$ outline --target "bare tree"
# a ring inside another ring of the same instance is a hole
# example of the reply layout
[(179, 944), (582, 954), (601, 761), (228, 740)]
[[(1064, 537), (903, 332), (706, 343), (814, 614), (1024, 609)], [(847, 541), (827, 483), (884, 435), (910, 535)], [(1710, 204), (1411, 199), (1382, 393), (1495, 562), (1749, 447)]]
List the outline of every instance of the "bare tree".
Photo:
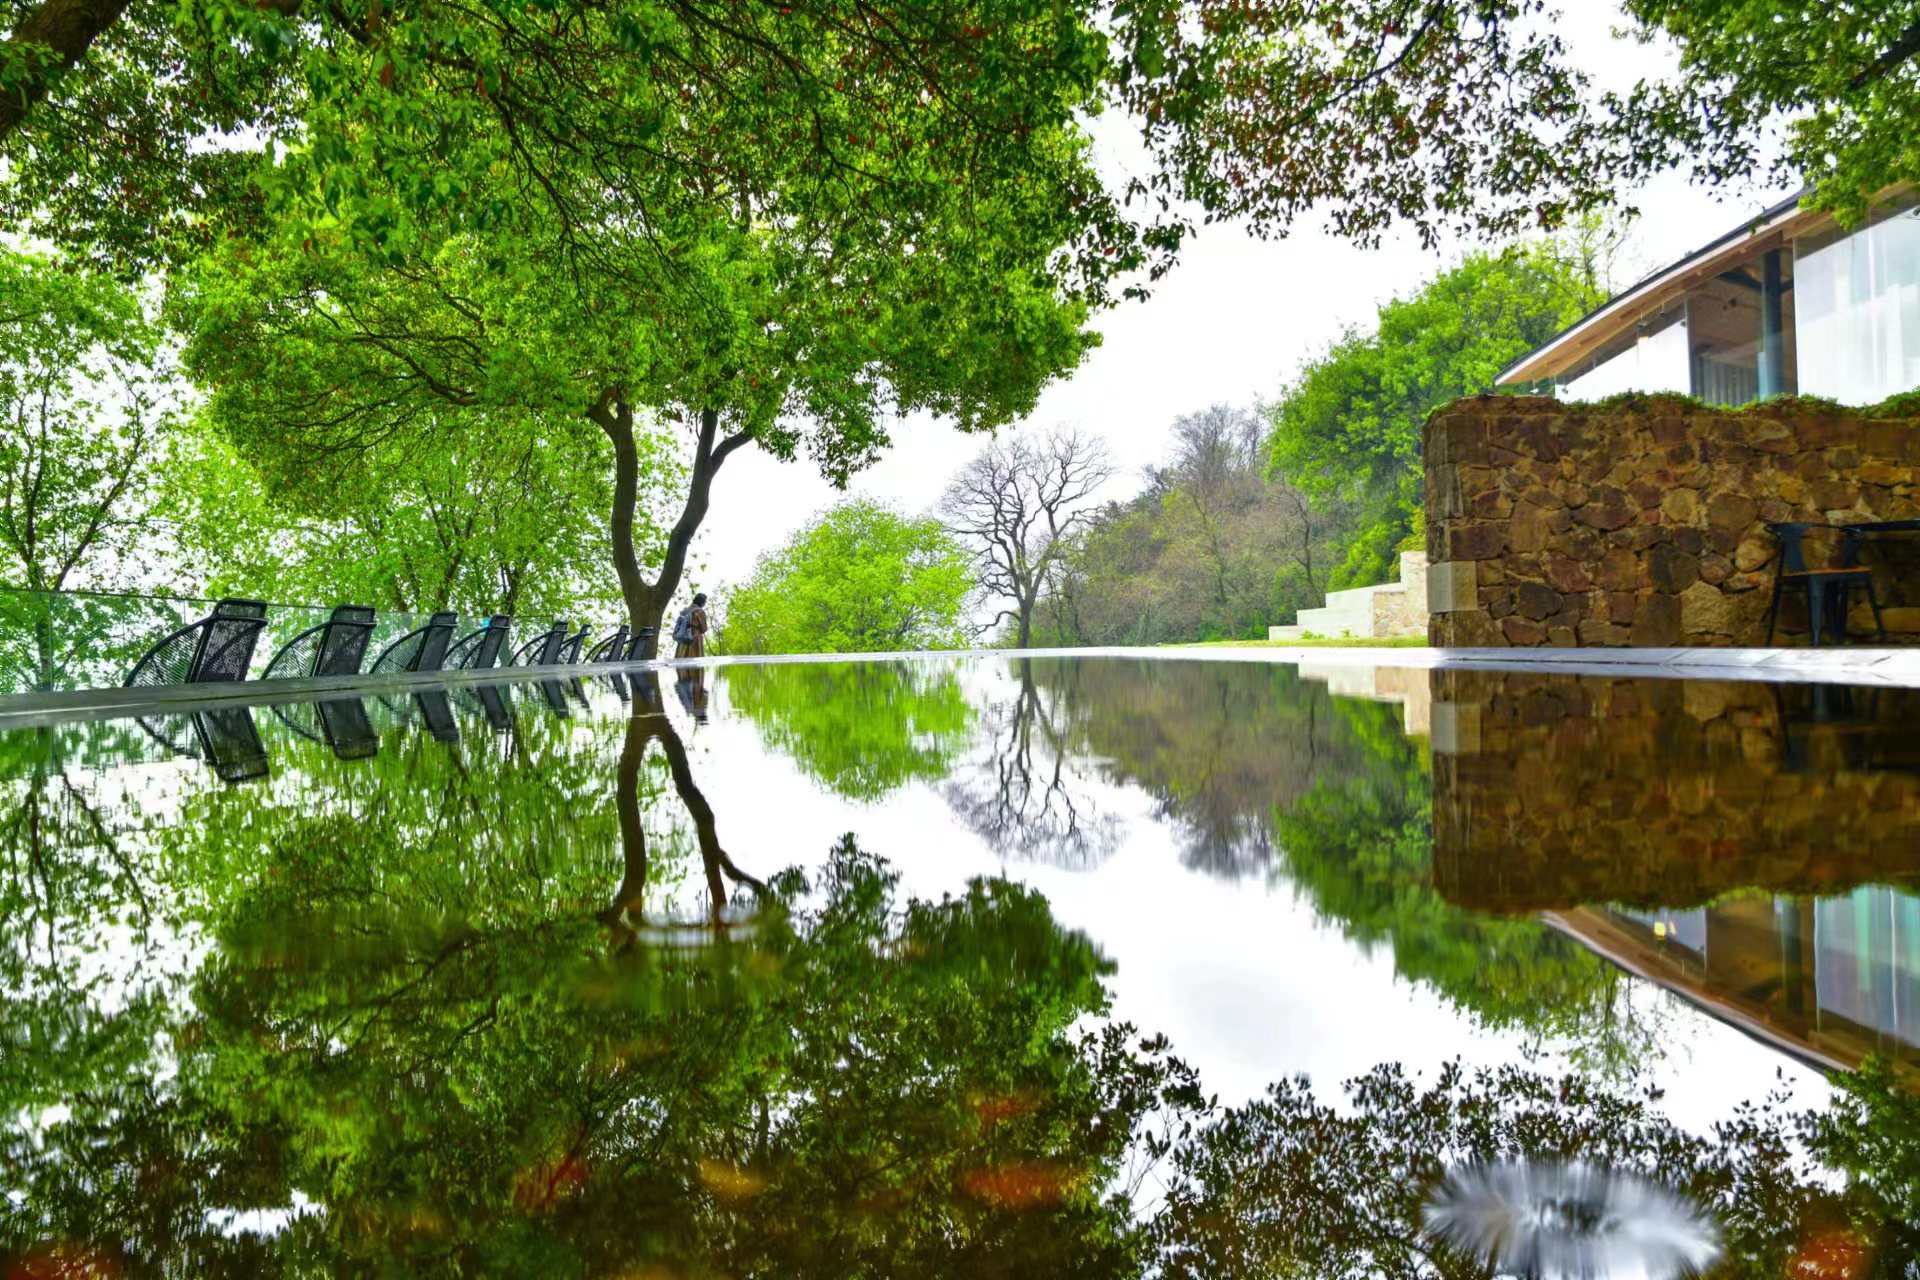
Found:
[(1103, 441), (1074, 429), (1056, 429), (1035, 440), (1018, 437), (997, 441), (967, 465), (950, 484), (940, 506), (950, 529), (973, 546), (980, 585), (991, 597), (1008, 602), (992, 621), (1014, 620), (1020, 649), (1031, 647), (1034, 608), (1075, 530), (1094, 516), (1092, 495), (1115, 474)]

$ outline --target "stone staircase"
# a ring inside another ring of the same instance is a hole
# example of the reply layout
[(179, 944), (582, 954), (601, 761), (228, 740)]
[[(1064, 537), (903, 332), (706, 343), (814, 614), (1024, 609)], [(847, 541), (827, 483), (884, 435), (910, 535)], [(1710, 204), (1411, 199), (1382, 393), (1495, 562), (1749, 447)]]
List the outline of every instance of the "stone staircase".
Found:
[(1269, 627), (1268, 639), (1278, 641), (1299, 640), (1310, 635), (1327, 638), (1381, 638), (1423, 636), (1427, 635), (1427, 557), (1424, 551), (1401, 552), (1398, 581), (1331, 592), (1322, 607), (1300, 610), (1294, 625)]

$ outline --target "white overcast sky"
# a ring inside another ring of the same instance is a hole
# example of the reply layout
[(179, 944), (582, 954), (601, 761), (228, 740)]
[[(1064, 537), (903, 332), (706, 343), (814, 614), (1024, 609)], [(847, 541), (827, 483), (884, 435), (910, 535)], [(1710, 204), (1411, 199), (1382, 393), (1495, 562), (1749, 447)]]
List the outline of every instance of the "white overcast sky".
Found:
[[(1460, 255), (1466, 243), (1426, 252), (1413, 237), (1395, 237), (1368, 251), (1305, 224), (1288, 239), (1262, 242), (1231, 224), (1205, 227), (1147, 301), (1120, 305), (1095, 320), (1105, 342), (1069, 377), (1048, 387), (1026, 429), (1074, 424), (1105, 437), (1123, 473), (1106, 496), (1123, 497), (1138, 489), (1140, 468), (1162, 459), (1172, 419), (1216, 402), (1243, 404), (1272, 396), (1304, 360), (1321, 350), (1349, 323), (1369, 324), (1380, 302), (1409, 292)], [(783, 465), (757, 450), (731, 458), (715, 484), (711, 512), (696, 544), (689, 586), (706, 589), (743, 579), (760, 553), (778, 545), (814, 513), (840, 497), (805, 460)], [(1617, 274), (1630, 280), (1713, 239), (1783, 194), (1754, 187), (1709, 193), (1673, 174), (1634, 194), (1642, 214)], [(931, 418), (914, 416), (894, 424), (893, 447), (881, 462), (855, 479), (849, 492), (890, 500), (912, 513), (932, 506), (952, 474), (986, 442)], [(1623, 87), (1661, 65), (1665, 52), (1612, 37), (1619, 11), (1605, 0), (1565, 0), (1559, 26), (1575, 57), (1602, 86)], [(1109, 166), (1120, 164), (1110, 147), (1101, 158)]]

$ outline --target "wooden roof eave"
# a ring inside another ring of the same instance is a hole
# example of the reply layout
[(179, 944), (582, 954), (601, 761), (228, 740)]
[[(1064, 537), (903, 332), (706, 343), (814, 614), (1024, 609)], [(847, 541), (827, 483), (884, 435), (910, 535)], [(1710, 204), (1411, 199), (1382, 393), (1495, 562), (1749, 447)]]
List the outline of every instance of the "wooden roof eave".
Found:
[(1824, 211), (1795, 209), (1757, 228), (1748, 236), (1685, 259), (1606, 303), (1602, 308), (1504, 370), (1496, 381), (1501, 386), (1542, 381), (1558, 376), (1628, 333), (1649, 316), (1657, 315), (1695, 289), (1790, 242), (1794, 238), (1833, 223)]

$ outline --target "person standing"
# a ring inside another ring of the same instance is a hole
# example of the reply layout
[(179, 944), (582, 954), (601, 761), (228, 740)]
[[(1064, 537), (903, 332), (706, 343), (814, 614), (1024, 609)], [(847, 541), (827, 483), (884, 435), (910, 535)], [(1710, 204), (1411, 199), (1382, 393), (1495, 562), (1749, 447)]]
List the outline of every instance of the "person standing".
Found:
[(705, 607), (707, 599), (705, 593), (696, 593), (690, 607), (682, 611), (675, 621), (672, 631), (675, 647), (674, 657), (678, 659), (703, 657), (708, 621)]

